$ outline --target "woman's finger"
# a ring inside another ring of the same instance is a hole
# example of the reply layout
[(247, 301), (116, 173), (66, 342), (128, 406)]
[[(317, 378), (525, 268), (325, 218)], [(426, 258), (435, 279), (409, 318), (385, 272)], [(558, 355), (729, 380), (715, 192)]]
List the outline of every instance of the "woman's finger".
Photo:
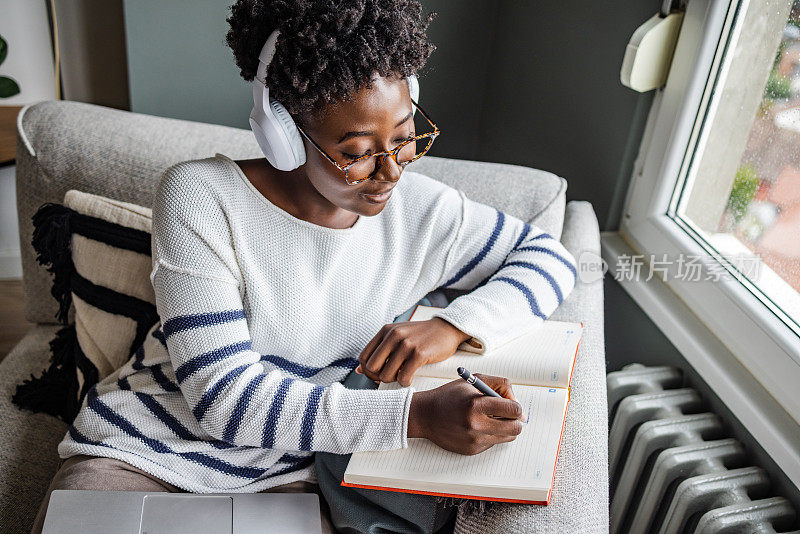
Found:
[(524, 418), (522, 407), (517, 401), (505, 398), (500, 398), (485, 396), (476, 400), (476, 409), (486, 415), (498, 418), (510, 419), (512, 420)]
[(397, 345), (388, 357), (379, 373), (380, 378), (382, 382), (393, 382), (397, 380), (397, 373), (405, 361), (410, 355)]
[(385, 333), (387, 333), (387, 326), (389, 325), (384, 325), (373, 337), (366, 345), (362, 350), (358, 358), (359, 361), (362, 366), (363, 367), (366, 362), (371, 354), (384, 338)]
[(397, 373), (397, 380), (401, 385), (406, 386), (410, 385), (413, 378), (416, 372), (425, 362), (423, 358), (417, 355), (413, 355), (412, 357), (406, 358)]
[(510, 418), (499, 418), (487, 416), (480, 419), (477, 428), (480, 432), (494, 436), (515, 436), (519, 435), (523, 428), (522, 420)]
[(515, 400), (510, 382), (507, 378), (490, 375), (486, 375), (481, 373), (475, 373), (475, 376), (479, 378), (491, 388), (503, 397), (508, 399)]
[(368, 357), (365, 363), (362, 364), (362, 369), (377, 376), (381, 371), (386, 360), (395, 347), (394, 341), (387, 333), (374, 351)]

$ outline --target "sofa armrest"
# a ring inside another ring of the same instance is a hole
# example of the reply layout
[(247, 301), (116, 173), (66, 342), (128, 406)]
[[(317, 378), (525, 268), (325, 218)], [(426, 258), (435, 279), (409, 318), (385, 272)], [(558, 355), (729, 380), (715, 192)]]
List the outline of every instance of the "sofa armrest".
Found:
[[(473, 511), (458, 514), (455, 532), (480, 534), (518, 532), (576, 532), (587, 533), (608, 532), (608, 425), (605, 369), (603, 289), (602, 276), (590, 282), (580, 275), (576, 287), (553, 314), (550, 319), (585, 323), (571, 384), (571, 394), (557, 461), (554, 484), (549, 506), (492, 503), (483, 513)], [(599, 226), (591, 204), (584, 201), (569, 201), (566, 206), (565, 219), (561, 242), (578, 259), (579, 269), (591, 265), (596, 269), (601, 267)]]

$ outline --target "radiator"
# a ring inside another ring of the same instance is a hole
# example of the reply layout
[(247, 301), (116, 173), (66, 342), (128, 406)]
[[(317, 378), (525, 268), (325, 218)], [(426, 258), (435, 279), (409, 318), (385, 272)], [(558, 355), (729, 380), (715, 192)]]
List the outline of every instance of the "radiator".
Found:
[(610, 534), (689, 533), (701, 534), (724, 533), (768, 533), (785, 532), (795, 523), (795, 512), (788, 499), (770, 494), (770, 480), (762, 468), (750, 464), (741, 442), (725, 435), (722, 419), (710, 412), (697, 391), (683, 386), (681, 370), (671, 367), (647, 367), (640, 364), (631, 364), (607, 375), (609, 419), (612, 423), (609, 434)]

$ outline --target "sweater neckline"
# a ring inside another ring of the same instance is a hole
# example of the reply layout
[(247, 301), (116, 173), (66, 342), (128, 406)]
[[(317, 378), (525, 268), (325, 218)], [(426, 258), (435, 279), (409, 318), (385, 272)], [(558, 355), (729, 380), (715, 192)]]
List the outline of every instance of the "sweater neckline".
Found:
[(319, 232), (337, 235), (344, 235), (353, 233), (364, 225), (366, 217), (360, 214), (352, 227), (344, 228), (333, 228), (315, 224), (305, 220), (298, 218), (287, 212), (273, 203), (258, 190), (246, 176), (241, 168), (234, 160), (222, 153), (216, 153), (215, 157), (219, 158), (228, 163), (256, 198), (257, 198), (271, 210), (279, 214), (296, 225), (312, 229)]

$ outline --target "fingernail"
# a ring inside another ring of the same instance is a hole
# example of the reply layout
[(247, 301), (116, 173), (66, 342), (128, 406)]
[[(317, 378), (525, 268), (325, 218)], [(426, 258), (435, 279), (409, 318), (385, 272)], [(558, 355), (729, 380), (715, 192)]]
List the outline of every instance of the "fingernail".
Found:
[(363, 374), (363, 372), (360, 365), (358, 365), (355, 370), (355, 372), (359, 374)]

